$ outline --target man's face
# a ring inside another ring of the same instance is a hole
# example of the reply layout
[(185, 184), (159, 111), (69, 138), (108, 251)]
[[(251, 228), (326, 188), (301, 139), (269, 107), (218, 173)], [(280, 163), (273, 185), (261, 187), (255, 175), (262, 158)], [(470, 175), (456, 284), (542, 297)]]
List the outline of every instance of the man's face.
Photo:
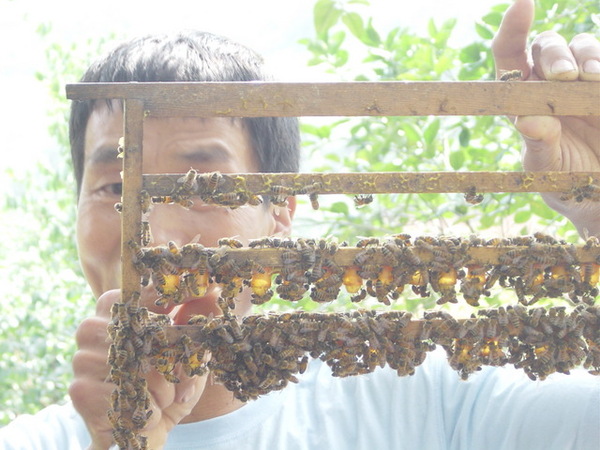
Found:
[[(108, 290), (120, 288), (120, 217), (113, 205), (121, 200), (121, 160), (116, 157), (119, 138), (123, 135), (123, 116), (119, 108), (110, 109), (103, 105), (95, 109), (88, 122), (85, 139), (85, 163), (78, 209), (77, 235), (80, 258), (84, 272), (96, 297)], [(184, 118), (150, 119), (144, 121), (143, 156), (143, 173), (185, 173), (192, 167), (199, 172), (245, 173), (256, 172), (258, 168), (248, 134), (241, 123), (222, 118), (208, 119)], [(205, 246), (216, 246), (220, 237), (235, 237), (245, 243), (250, 239), (274, 234), (285, 235), (289, 233), (293, 202), (290, 209), (276, 210), (262, 206), (231, 209), (205, 205), (198, 201), (189, 211), (178, 205), (155, 205), (149, 216), (153, 239), (150, 245), (158, 245), (173, 241), (179, 246), (198, 240)], [(186, 323), (189, 315), (219, 313), (215, 302), (219, 294), (214, 286), (203, 299), (187, 299), (183, 306), (172, 310), (176, 323)], [(158, 312), (168, 311), (152, 306), (157, 295), (150, 285), (143, 293), (144, 304)], [(245, 313), (249, 308), (247, 294), (236, 309), (236, 313)]]

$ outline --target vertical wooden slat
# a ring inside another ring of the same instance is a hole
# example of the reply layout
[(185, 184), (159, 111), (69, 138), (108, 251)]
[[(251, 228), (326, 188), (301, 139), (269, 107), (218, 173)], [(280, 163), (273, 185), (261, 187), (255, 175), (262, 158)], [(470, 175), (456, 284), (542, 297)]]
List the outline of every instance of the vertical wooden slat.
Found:
[(121, 275), (122, 301), (128, 303), (133, 300), (132, 306), (138, 306), (138, 300), (134, 293), (140, 291), (140, 277), (134, 265), (133, 250), (127, 243), (131, 241), (140, 242), (141, 224), (141, 206), (139, 196), (142, 185), (142, 166), (143, 156), (142, 152), (144, 107), (143, 101), (135, 99), (126, 99), (124, 103), (124, 148), (122, 201), (123, 205), (121, 221), (122, 270)]

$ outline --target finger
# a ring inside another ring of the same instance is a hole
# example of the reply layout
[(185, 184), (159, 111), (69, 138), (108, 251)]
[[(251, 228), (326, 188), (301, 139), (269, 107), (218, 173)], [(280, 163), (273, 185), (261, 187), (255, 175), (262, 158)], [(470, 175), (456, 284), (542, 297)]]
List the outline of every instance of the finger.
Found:
[(561, 148), (560, 144), (561, 130), (561, 124), (557, 117), (550, 116), (518, 116), (515, 122), (515, 126), (522, 135), (524, 140), (525, 146), (523, 157), (523, 165), (525, 170), (540, 171), (545, 171), (560, 170), (561, 162)]
[(112, 443), (112, 428), (107, 416), (104, 412), (109, 409), (109, 398), (115, 386), (109, 383), (98, 382), (94, 383), (86, 379), (75, 379), (69, 388), (69, 394), (75, 408), (84, 419), (87, 427), (92, 439), (92, 448), (108, 448)]
[(522, 71), (525, 79), (529, 77), (530, 72), (527, 53), (527, 46), (529, 31), (533, 20), (534, 12), (534, 5), (533, 0), (515, 0), (513, 4), (508, 8), (504, 16), (499, 29), (492, 42), (492, 50), (495, 61), (497, 78), (503, 72), (517, 69)]
[(95, 349), (99, 348), (105, 350), (109, 347), (107, 330), (108, 322), (106, 318), (94, 316), (95, 317), (90, 317), (83, 320), (77, 329), (75, 335), (77, 345), (79, 349)]
[(208, 375), (203, 376), (183, 377), (176, 389), (174, 402), (162, 411), (163, 418), (168, 427), (173, 427), (192, 412), (193, 408), (198, 402), (201, 396), (204, 391)]
[(569, 47), (576, 61), (579, 71), (579, 79), (586, 81), (600, 81), (600, 41), (590, 34), (585, 33), (575, 36), (571, 41)]
[(98, 317), (111, 318), (111, 309), (113, 304), (121, 300), (121, 291), (117, 289), (113, 289), (105, 292), (97, 299), (96, 308), (96, 314)]
[(539, 79), (562, 81), (572, 81), (578, 79), (579, 75), (575, 59), (565, 39), (558, 34), (552, 31), (547, 31), (539, 34), (535, 39), (532, 45), (532, 55), (534, 72)]

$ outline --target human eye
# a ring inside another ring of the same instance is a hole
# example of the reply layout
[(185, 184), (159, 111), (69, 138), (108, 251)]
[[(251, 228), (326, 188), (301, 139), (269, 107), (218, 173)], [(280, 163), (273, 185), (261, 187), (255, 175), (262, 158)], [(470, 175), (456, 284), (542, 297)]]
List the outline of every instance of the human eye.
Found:
[(112, 196), (119, 196), (119, 198), (122, 194), (122, 182), (117, 182), (119, 183), (110, 183), (103, 186), (99, 190), (101, 194)]

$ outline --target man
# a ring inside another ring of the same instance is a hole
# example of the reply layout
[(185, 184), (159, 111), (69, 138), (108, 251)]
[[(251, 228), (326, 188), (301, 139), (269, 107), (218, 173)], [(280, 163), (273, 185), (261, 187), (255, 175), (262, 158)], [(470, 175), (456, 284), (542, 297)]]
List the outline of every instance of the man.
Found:
[[(413, 377), (398, 378), (394, 371), (382, 370), (368, 375), (340, 380), (329, 375), (327, 367), (315, 360), (299, 384), (244, 405), (207, 376), (182, 379), (179, 384), (171, 384), (155, 372), (147, 374), (153, 413), (144, 432), (152, 448), (369, 448), (599, 448), (600, 388), (598, 378), (570, 376), (535, 384), (510, 371), (486, 369), (464, 383), (438, 358), (429, 358)], [(113, 156), (122, 130), (122, 111), (117, 103), (74, 104), (71, 119), (72, 154), (79, 184), (78, 243), (83, 270), (98, 300), (97, 314), (81, 323), (76, 336), (79, 348), (73, 360), (75, 378), (69, 391), (77, 414), (67, 407), (48, 409), (38, 415), (18, 421), (3, 431), (9, 447), (22, 429), (28, 429), (28, 442), (49, 448), (82, 447), (105, 449), (112, 444), (111, 426), (106, 415), (113, 386), (109, 381), (107, 331), (112, 304), (119, 300), (120, 252), (119, 217), (113, 206), (121, 196), (120, 164)], [(293, 119), (148, 119), (144, 127), (144, 173), (185, 172), (191, 167), (203, 172), (295, 171), (298, 167), (298, 135)], [(217, 81), (265, 79), (259, 58), (249, 50), (205, 33), (185, 36), (146, 38), (127, 43), (90, 68), (83, 81)], [(600, 81), (600, 43), (587, 34), (576, 37), (569, 45), (554, 33), (541, 33), (532, 46), (532, 62), (528, 61), (526, 44), (533, 13), (532, 0), (517, 0), (507, 12), (493, 47), (498, 71), (520, 69), (525, 79), (581, 80)], [(195, 240), (212, 247), (221, 236), (236, 236), (243, 241), (268, 235), (289, 235), (295, 204), (292, 197), (287, 207), (265, 206), (232, 210), (197, 204), (188, 211), (169, 205), (156, 206), (150, 216), (155, 246), (173, 239), (179, 246)], [(519, 117), (513, 120), (525, 139), (524, 165), (527, 170), (591, 170), (600, 167), (600, 122), (598, 118)], [(180, 306), (167, 309), (155, 307), (152, 289), (143, 292), (143, 304), (156, 312), (169, 313), (177, 324), (185, 323), (191, 315), (217, 313), (218, 289), (213, 287), (203, 298), (189, 298)], [(546, 201), (572, 220), (582, 232), (600, 235), (597, 204), (576, 205), (548, 194)], [(235, 314), (247, 314), (250, 303), (246, 292), (238, 303)]]

